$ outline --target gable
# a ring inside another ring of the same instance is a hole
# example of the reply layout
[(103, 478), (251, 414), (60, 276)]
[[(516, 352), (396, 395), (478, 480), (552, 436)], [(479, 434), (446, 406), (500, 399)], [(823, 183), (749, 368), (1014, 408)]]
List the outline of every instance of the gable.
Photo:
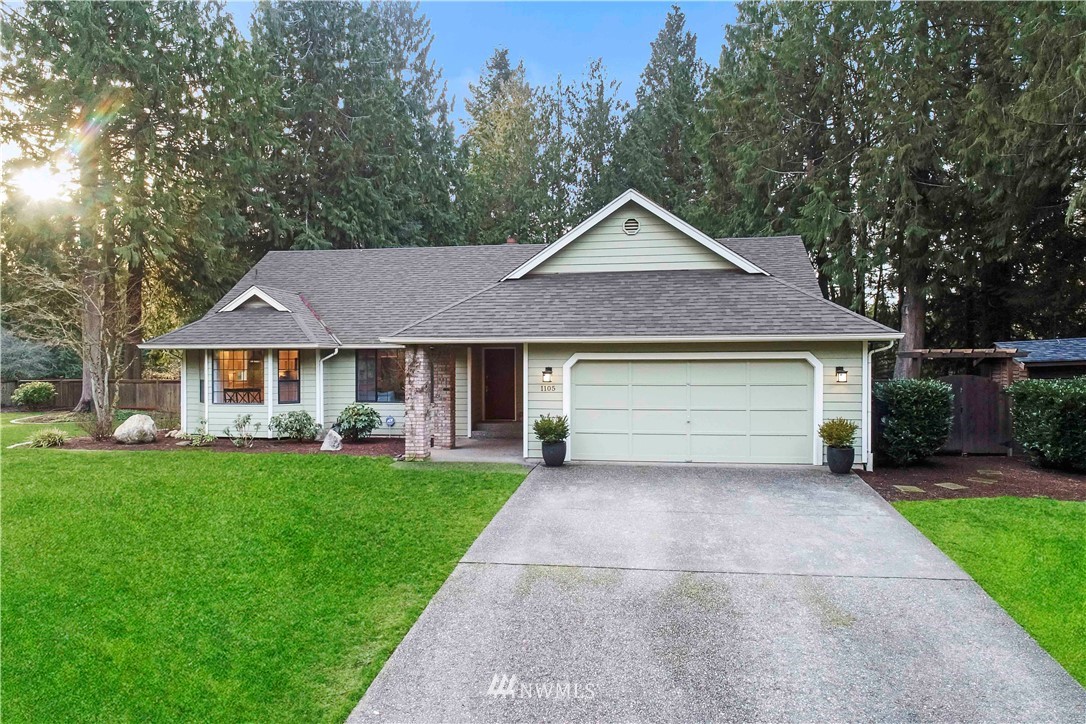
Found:
[[(536, 274), (645, 271), (657, 270), (736, 269), (736, 265), (634, 202), (630, 201), (608, 215), (529, 273)], [(636, 233), (630, 234), (623, 228), (631, 220), (636, 223)]]

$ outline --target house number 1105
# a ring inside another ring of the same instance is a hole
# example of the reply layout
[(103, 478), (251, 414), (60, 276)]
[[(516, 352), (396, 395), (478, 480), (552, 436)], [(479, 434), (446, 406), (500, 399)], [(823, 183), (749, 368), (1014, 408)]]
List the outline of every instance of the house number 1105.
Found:
[(540, 386), (540, 392), (555, 392), (558, 386), (551, 384), (545, 384)]

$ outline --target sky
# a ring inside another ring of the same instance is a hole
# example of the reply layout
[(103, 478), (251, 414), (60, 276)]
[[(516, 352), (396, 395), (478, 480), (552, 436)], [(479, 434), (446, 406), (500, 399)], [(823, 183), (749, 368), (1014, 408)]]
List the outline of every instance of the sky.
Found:
[[(662, 27), (671, 2), (421, 2), (421, 11), (429, 17), (435, 38), (430, 56), (443, 71), (451, 95), (456, 97), (455, 119), (461, 120), (464, 114), (463, 100), (468, 94), (468, 83), (477, 80), (486, 61), (497, 46), (508, 47), (512, 60), (523, 59), (529, 82), (536, 85), (552, 83), (559, 74), (571, 81), (579, 79), (591, 61), (600, 56), (611, 77), (621, 82), (619, 94), (631, 102), (650, 54), (650, 44)], [(697, 35), (699, 55), (712, 66), (718, 65), (724, 26), (736, 18), (735, 4), (728, 2), (678, 2), (687, 19), (687, 29)], [(247, 36), (254, 2), (234, 2), (226, 4), (240, 30)]]

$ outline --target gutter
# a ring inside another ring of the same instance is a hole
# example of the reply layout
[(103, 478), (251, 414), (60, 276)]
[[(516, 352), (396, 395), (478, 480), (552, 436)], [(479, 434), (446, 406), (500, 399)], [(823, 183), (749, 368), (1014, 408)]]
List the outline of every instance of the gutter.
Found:
[(321, 428), (325, 427), (324, 418), (324, 412), (325, 408), (324, 399), (325, 394), (324, 377), (324, 362), (338, 354), (341, 348), (337, 347), (328, 355), (319, 359), (318, 357), (316, 374), (317, 380), (317, 394), (316, 398), (317, 406), (317, 421)]
[(864, 433), (866, 436), (864, 448), (866, 453), (865, 468), (869, 471), (874, 470), (873, 454), (874, 432), (874, 423), (872, 419), (871, 400), (873, 387), (872, 374), (872, 359), (875, 354), (889, 350), (895, 346), (896, 341), (891, 341), (884, 346), (874, 349), (868, 349), (864, 361), (865, 370), (867, 381), (863, 396), (862, 406), (864, 411), (863, 417), (867, 422), (869, 429)]
[(656, 337), (624, 336), (600, 337), (520, 337), (516, 336), (494, 337), (467, 336), (463, 337), (382, 337), (381, 341), (390, 344), (404, 345), (411, 344), (475, 344), (508, 343), (548, 343), (555, 344), (578, 343), (674, 343), (697, 342), (809, 342), (830, 341), (895, 341), (904, 337), (903, 333), (882, 333), (843, 335), (763, 335), (731, 336), (678, 336)]

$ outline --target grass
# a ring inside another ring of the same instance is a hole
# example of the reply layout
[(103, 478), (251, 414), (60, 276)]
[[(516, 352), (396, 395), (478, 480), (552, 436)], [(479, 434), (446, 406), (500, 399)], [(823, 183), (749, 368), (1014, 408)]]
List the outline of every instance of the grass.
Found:
[(1086, 580), (1086, 502), (1057, 501), (1045, 498), (1020, 498), (1004, 497), (934, 501), (900, 502), (893, 504), (905, 517), (973, 577), (973, 578), (1081, 684), (1086, 685)]
[[(4, 449), (0, 466), (2, 674), (4, 721), (107, 720), (311, 720), (342, 721), (473, 540), (524, 478), (525, 470), (444, 468), (440, 465), (395, 469), (389, 459), (278, 454), (232, 454), (206, 451), (76, 451)], [(0, 435), (5, 445), (31, 433), (2, 416)]]

